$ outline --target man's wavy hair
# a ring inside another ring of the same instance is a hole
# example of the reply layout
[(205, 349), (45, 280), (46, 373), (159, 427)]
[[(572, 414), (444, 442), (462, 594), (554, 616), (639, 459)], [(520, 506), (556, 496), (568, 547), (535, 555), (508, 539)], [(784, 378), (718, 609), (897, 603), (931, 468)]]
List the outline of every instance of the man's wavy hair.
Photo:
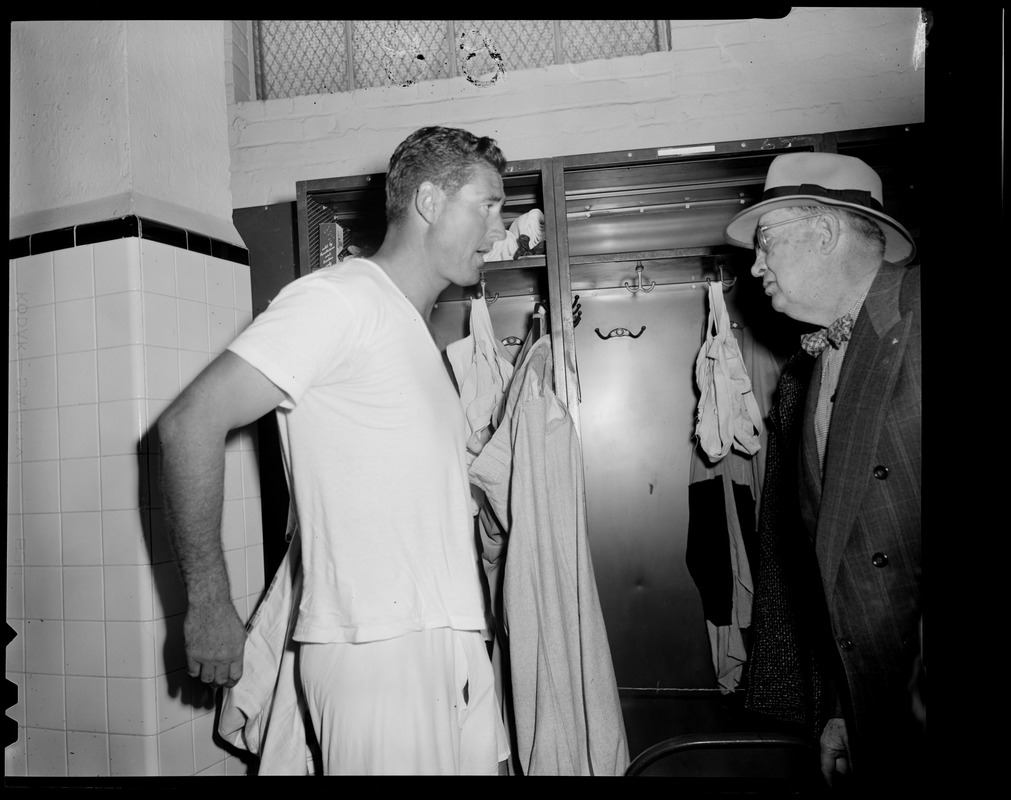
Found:
[(403, 220), (416, 191), (422, 182), (429, 181), (438, 186), (451, 197), (472, 178), (473, 168), (480, 164), (486, 164), (502, 174), (507, 161), (495, 141), (488, 137), (478, 137), (462, 129), (432, 126), (419, 129), (406, 138), (396, 149), (390, 159), (385, 191), (387, 222), (388, 226), (394, 226)]

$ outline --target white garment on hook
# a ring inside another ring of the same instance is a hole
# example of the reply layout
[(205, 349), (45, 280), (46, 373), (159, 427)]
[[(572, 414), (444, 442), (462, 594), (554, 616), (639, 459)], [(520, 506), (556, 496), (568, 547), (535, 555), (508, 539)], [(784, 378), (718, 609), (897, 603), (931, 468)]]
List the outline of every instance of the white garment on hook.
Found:
[(446, 347), (446, 354), (455, 375), (468, 427), (467, 452), (468, 465), (480, 452), (485, 443), (490, 439), (500, 415), (501, 407), (514, 370), (494, 332), (485, 298), (479, 297), (471, 300), (470, 334)]
[(696, 381), (701, 395), (696, 416), (696, 436), (703, 450), (712, 462), (720, 460), (733, 448), (743, 453), (754, 454), (760, 449), (760, 437), (764, 429), (761, 412), (756, 399), (736, 340), (732, 332), (724, 298), (722, 281), (711, 281), (708, 288), (709, 310), (705, 340), (696, 358)]

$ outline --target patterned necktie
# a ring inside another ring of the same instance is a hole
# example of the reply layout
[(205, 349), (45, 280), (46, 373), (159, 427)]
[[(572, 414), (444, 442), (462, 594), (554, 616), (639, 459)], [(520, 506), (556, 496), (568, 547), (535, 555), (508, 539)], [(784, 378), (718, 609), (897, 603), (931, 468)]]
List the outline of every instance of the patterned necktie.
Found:
[(833, 322), (828, 328), (823, 328), (817, 331), (801, 336), (801, 346), (809, 354), (816, 357), (828, 346), (838, 349), (842, 343), (849, 340), (854, 322), (854, 317), (853, 313), (848, 313)]

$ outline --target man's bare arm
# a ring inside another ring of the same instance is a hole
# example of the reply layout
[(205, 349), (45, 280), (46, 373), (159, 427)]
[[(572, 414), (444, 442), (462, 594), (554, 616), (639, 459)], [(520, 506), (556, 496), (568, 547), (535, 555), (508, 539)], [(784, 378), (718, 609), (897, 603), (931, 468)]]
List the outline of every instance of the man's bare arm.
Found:
[(283, 392), (241, 357), (225, 350), (174, 400), (157, 421), (161, 455), (161, 483), (167, 529), (185, 583), (188, 605), (184, 627), (188, 672), (208, 684), (233, 686), (241, 676), (245, 630), (232, 602), (222, 548), (221, 533), (226, 435), (232, 430), (250, 424), (275, 408), (284, 398)]

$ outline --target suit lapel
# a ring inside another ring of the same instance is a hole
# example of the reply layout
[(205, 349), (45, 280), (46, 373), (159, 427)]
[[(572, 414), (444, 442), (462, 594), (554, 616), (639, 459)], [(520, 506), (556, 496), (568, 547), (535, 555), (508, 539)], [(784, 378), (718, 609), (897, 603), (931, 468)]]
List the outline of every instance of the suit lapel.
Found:
[(882, 267), (872, 286), (856, 324), (841, 371), (825, 457), (825, 480), (823, 485), (816, 536), (816, 549), (824, 577), (835, 576), (848, 541), (854, 530), (862, 499), (873, 476), (875, 454), (891, 394), (902, 363), (902, 357), (908, 338), (911, 317), (904, 320), (900, 317), (898, 302), (903, 270), (886, 263)]

